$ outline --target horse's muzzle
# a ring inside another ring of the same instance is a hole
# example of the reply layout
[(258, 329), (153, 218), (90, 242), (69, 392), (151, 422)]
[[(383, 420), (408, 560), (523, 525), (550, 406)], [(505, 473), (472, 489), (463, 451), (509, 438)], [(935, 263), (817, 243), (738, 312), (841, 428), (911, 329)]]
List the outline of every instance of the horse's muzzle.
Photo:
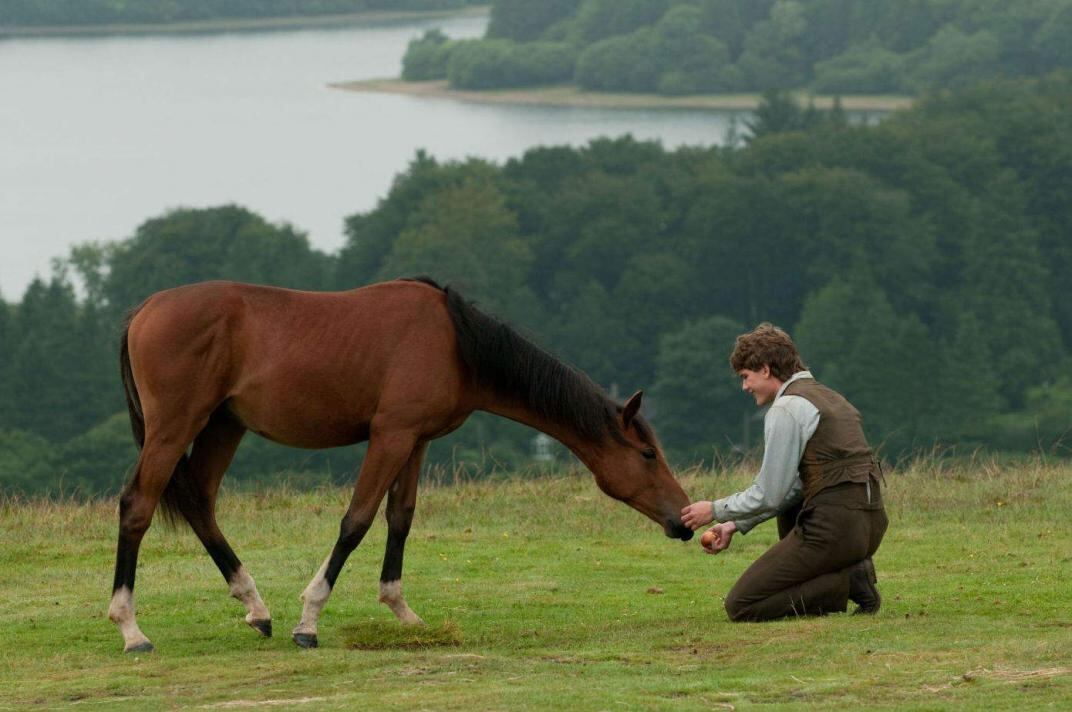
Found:
[(668, 519), (665, 524), (664, 529), (667, 537), (688, 541), (693, 538), (694, 532), (689, 528), (685, 526), (679, 521), (674, 521)]

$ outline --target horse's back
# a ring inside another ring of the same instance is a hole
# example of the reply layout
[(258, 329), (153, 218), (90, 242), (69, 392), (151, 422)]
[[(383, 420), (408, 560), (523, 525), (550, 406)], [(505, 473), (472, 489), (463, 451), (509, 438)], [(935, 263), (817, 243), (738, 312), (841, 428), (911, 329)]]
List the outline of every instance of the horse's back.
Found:
[(371, 420), (392, 401), (425, 403), (444, 410), (459, 396), (460, 376), (453, 331), (442, 291), (420, 282), (394, 281), (342, 292), (309, 292), (230, 282), (207, 282), (164, 291), (150, 297), (131, 322), (129, 336), (131, 358), (139, 388), (159, 391), (161, 397), (190, 398), (217, 406), (224, 402), (250, 428), (280, 442), (309, 447), (340, 445), (367, 437)]

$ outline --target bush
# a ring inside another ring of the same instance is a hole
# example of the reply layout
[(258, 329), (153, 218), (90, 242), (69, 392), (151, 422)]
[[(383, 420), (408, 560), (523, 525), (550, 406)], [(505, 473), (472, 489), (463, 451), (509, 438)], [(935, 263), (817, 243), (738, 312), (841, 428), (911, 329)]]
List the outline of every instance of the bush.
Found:
[(909, 54), (906, 84), (916, 92), (944, 88), (959, 88), (996, 75), (1000, 70), (1001, 45), (997, 37), (985, 30), (969, 35), (950, 24), (945, 26), (932, 37), (925, 46)]
[(577, 50), (567, 43), (551, 42), (535, 42), (516, 45), (511, 55), (515, 64), (514, 70), (517, 74), (519, 86), (559, 83), (572, 80), (577, 59)]
[(423, 37), (411, 41), (403, 58), (402, 78), (407, 81), (420, 81), (442, 79), (446, 78), (450, 52), (455, 43), (451, 42), (439, 29), (427, 30)]
[(469, 40), (459, 42), (449, 58), (447, 74), (451, 86), (464, 89), (489, 89), (510, 86), (512, 81), (509, 63), (511, 43), (505, 40)]
[(654, 61), (657, 38), (651, 29), (636, 32), (626, 36), (614, 37), (590, 45), (580, 56), (577, 64), (576, 81), (581, 88), (589, 90), (649, 92), (656, 90), (661, 72), (658, 63)]
[(67, 442), (62, 448), (60, 460), (57, 464), (55, 489), (62, 483), (63, 490), (72, 490), (88, 495), (112, 494), (120, 491), (126, 479), (126, 474), (135, 464), (139, 455), (131, 433), (129, 418), (126, 413), (119, 413), (109, 418), (85, 433)]
[(24, 431), (13, 430), (0, 432), (0, 491), (9, 494), (75, 494), (83, 496), (94, 496), (117, 493), (125, 482), (126, 474), (136, 461), (137, 451), (131, 434), (128, 416), (122, 413), (109, 418), (93, 428), (58, 447), (38, 435)]
[(491, 89), (507, 87), (531, 86), (566, 81), (573, 77), (576, 51), (567, 43), (541, 42), (517, 44), (504, 40), (472, 40), (457, 43), (451, 52), (448, 62), (447, 75), (452, 87), (464, 89)]
[(885, 49), (876, 40), (866, 43), (852, 46), (844, 53), (828, 60), (817, 62), (814, 69), (816, 77), (812, 88), (817, 92), (831, 94), (871, 93), (875, 94), (896, 92), (901, 88), (904, 65), (904, 58), (895, 52)]
[(44, 492), (57, 483), (55, 464), (58, 459), (54, 445), (41, 436), (22, 430), (0, 430), (0, 492), (6, 495), (19, 494), (30, 494)]

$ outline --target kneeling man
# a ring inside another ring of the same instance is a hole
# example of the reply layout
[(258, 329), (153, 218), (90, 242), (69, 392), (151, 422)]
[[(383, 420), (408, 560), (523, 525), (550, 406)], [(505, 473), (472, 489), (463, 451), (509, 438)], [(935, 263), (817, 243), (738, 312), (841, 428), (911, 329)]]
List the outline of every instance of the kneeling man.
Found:
[(872, 558), (888, 526), (879, 483), (880, 472), (863, 432), (860, 414), (843, 396), (816, 381), (805, 367), (789, 334), (766, 322), (749, 333), (738, 337), (729, 362), (759, 406), (771, 404), (764, 421), (765, 450), (760, 472), (748, 489), (717, 500), (696, 502), (682, 509), (682, 521), (694, 530), (717, 519), (708, 553), (716, 554), (728, 548), (735, 531), (744, 534), (768, 518), (777, 517), (780, 540), (747, 569), (725, 599), (725, 608), (733, 621), (759, 621), (797, 615), (817, 615), (846, 611), (848, 599), (857, 604), (856, 613), (876, 613), (881, 605)]

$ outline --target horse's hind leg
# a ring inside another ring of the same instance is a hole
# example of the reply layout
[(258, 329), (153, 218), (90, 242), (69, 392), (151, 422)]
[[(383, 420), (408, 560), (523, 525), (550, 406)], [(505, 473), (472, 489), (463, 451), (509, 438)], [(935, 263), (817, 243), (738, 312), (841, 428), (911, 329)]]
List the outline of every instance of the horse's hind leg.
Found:
[(423, 624), (422, 619), (413, 612), (402, 595), (401, 582), (404, 549), (414, 514), (419, 473), (427, 448), (426, 442), (417, 447), (389, 490), (385, 515), (388, 526), (388, 535), (380, 582), (379, 601), (386, 604), (403, 624)]
[(124, 639), (124, 651), (129, 652), (147, 652), (153, 650), (153, 646), (136, 624), (133, 594), (138, 553), (142, 539), (150, 524), (160, 498), (175, 469), (183, 466), (185, 448), (189, 441), (180, 439), (157, 439), (146, 442), (139, 457), (134, 476), (120, 497), (120, 521), (112, 599), (108, 608), (109, 619), (118, 626)]
[(413, 453), (417, 439), (416, 434), (408, 431), (380, 432), (372, 435), (350, 505), (340, 525), (340, 534), (331, 553), (302, 594), (303, 610), (301, 620), (293, 632), (293, 640), (301, 647), (314, 647), (318, 646), (317, 627), (320, 613), (328, 598), (346, 559), (361, 541), (371, 524), (385, 494)]
[(243, 603), (247, 610), (245, 621), (263, 636), (270, 637), (272, 629), (270, 612), (259, 595), (253, 579), (242, 565), (218, 526), (215, 513), (217, 494), (223, 477), (246, 430), (229, 412), (221, 408), (215, 412), (208, 424), (195, 439), (190, 459), (184, 491), (178, 501), (180, 511), (202, 543), (229, 585), (231, 595)]

